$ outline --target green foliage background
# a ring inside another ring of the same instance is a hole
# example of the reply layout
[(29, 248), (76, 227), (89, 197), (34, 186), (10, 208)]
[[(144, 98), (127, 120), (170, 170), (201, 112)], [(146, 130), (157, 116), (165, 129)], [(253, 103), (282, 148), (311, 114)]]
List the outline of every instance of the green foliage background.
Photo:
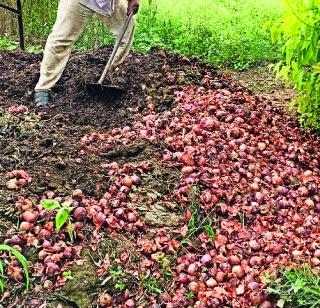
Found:
[(283, 16), (276, 22), (269, 22), (267, 25), (270, 29), (273, 41), (282, 45), (283, 60), (278, 63), (275, 67), (277, 73), (277, 77), (281, 77), (289, 82), (293, 83), (299, 95), (297, 99), (293, 101), (292, 107), (295, 107), (300, 115), (300, 122), (304, 125), (312, 128), (318, 131), (320, 130), (320, 0), (284, 0), (285, 12)]
[[(138, 51), (145, 51), (154, 46), (160, 47), (189, 56), (194, 56), (212, 63), (220, 67), (230, 67), (240, 69), (256, 64), (278, 60), (278, 48), (271, 41), (269, 36), (260, 29), (267, 19), (278, 17), (281, 11), (280, 0), (182, 0), (178, 1), (160, 0), (141, 0), (141, 7), (138, 18), (137, 32), (135, 38), (134, 49)], [(58, 0), (24, 0), (23, 3), (26, 32), (29, 43), (43, 44), (54, 23)], [(93, 19), (75, 46), (79, 49), (94, 49), (102, 45), (112, 43), (113, 39), (105, 28), (98, 20)]]

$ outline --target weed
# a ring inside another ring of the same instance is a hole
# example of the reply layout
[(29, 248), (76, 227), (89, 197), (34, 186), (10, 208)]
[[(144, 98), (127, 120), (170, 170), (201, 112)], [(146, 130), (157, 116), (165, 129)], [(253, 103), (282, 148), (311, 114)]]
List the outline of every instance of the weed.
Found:
[(194, 298), (194, 294), (190, 291), (188, 291), (185, 293), (185, 297), (186, 296), (188, 300), (192, 300)]
[(7, 50), (12, 51), (16, 50), (19, 46), (19, 42), (13, 41), (5, 37), (4, 38), (0, 38), (0, 50)]
[(192, 187), (192, 192), (190, 209), (191, 215), (190, 219), (188, 223), (188, 230), (186, 238), (181, 243), (185, 243), (193, 237), (202, 232), (206, 232), (213, 241), (215, 237), (214, 224), (212, 217), (212, 213), (204, 214), (199, 204), (199, 189), (196, 185)]
[(73, 280), (74, 278), (72, 276), (72, 272), (70, 271), (67, 271), (63, 272), (63, 277), (64, 277), (68, 280)]
[(126, 286), (124, 283), (116, 283), (115, 285), (115, 289), (119, 290), (121, 292), (125, 290)]
[[(30, 288), (29, 287), (29, 274), (27, 262), (26, 258), (19, 252), (15, 249), (5, 244), (0, 244), (0, 251), (6, 251), (15, 256), (21, 264), (22, 265), (26, 280), (26, 289)], [(3, 265), (1, 259), (0, 262), (0, 288), (1, 292), (3, 292), (4, 286), (4, 280), (3, 278), (4, 274), (4, 270)]]
[(49, 199), (41, 201), (41, 205), (46, 209), (50, 211), (52, 211), (57, 210), (55, 218), (55, 224), (56, 232), (58, 233), (66, 222), (67, 222), (67, 231), (69, 235), (71, 241), (73, 241), (75, 237), (75, 233), (71, 222), (70, 216), (71, 210), (72, 212), (73, 208), (69, 202), (65, 202), (61, 204), (56, 200), (52, 199)]
[(144, 275), (142, 275), (141, 279), (141, 283), (144, 288), (148, 293), (153, 294), (160, 294), (163, 292), (158, 279), (157, 278)]
[(163, 276), (161, 277), (166, 278), (168, 278), (173, 276), (173, 274), (170, 268), (170, 264), (172, 264), (172, 260), (169, 260), (164, 253), (159, 253), (155, 258), (158, 263)]
[(124, 275), (123, 269), (121, 265), (118, 265), (116, 268), (112, 269), (109, 270), (109, 273), (114, 281), (115, 281)]
[(269, 282), (268, 292), (271, 294), (276, 295), (283, 304), (286, 304), (297, 308), (301, 307), (309, 308), (320, 307), (320, 276), (313, 274), (312, 269), (307, 266), (303, 266), (300, 268), (294, 268), (285, 269), (281, 271), (279, 277), (276, 279), (271, 279), (268, 277), (266, 282)]

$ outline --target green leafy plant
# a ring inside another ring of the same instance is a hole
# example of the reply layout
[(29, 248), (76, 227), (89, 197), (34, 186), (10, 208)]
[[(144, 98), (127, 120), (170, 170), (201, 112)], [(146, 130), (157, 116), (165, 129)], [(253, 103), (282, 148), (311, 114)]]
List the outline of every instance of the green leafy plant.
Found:
[(67, 231), (72, 242), (75, 238), (75, 234), (70, 217), (70, 213), (72, 212), (73, 208), (69, 202), (65, 202), (61, 204), (56, 200), (52, 199), (46, 199), (48, 200), (43, 200), (41, 201), (41, 205), (46, 209), (50, 211), (56, 211), (55, 222), (55, 226), (56, 232), (59, 232), (64, 225), (67, 224)]
[(281, 271), (278, 278), (267, 279), (268, 285), (267, 291), (271, 294), (275, 295), (279, 300), (282, 306), (285, 305), (289, 307), (302, 308), (311, 308), (320, 307), (320, 279), (319, 275), (313, 274), (312, 269), (308, 266), (303, 266), (299, 268), (292, 267), (294, 268), (285, 269)]
[(274, 66), (277, 78), (282, 78), (288, 82), (293, 83), (298, 94), (297, 98), (293, 100), (291, 107), (296, 109), (300, 116), (300, 123), (305, 126), (318, 130), (320, 129), (320, 34), (320, 0), (283, 0), (285, 11), (283, 16), (278, 21), (269, 21), (264, 28), (270, 30), (272, 41), (281, 44), (282, 48), (283, 59)]
[(161, 294), (162, 292), (162, 290), (159, 284), (159, 280), (154, 277), (151, 277), (146, 275), (142, 275), (141, 278), (141, 282), (142, 286), (146, 289), (148, 293), (155, 294)]
[(116, 280), (124, 275), (123, 268), (121, 265), (116, 266), (118, 267), (109, 270), (109, 273), (114, 281), (116, 281)]
[(195, 295), (190, 291), (187, 291), (185, 294), (185, 296), (188, 298), (186, 299), (192, 300), (193, 299)]
[(116, 283), (115, 285), (115, 289), (119, 290), (121, 293), (124, 289), (125, 291), (126, 285), (124, 283)]
[(170, 268), (170, 264), (172, 264), (172, 263), (168, 258), (163, 252), (162, 252), (155, 256), (155, 258), (158, 263), (163, 276), (163, 278), (168, 278), (173, 276), (173, 274)]
[[(6, 251), (15, 256), (21, 264), (25, 275), (26, 281), (26, 289), (29, 289), (29, 274), (27, 261), (25, 257), (19, 252), (15, 249), (5, 244), (0, 244), (0, 251)], [(3, 292), (4, 286), (4, 277), (3, 279), (4, 273), (4, 269), (2, 261), (0, 259), (0, 288), (1, 292)]]
[(11, 51), (16, 50), (19, 46), (19, 42), (13, 41), (5, 37), (4, 38), (0, 38), (0, 50), (7, 50)]

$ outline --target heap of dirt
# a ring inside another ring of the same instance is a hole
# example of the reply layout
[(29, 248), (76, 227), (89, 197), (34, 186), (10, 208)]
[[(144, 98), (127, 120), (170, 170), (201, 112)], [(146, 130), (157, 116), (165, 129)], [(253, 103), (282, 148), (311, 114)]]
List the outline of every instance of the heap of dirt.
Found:
[[(61, 114), (65, 117), (66, 122), (81, 125), (90, 125), (100, 128), (107, 128), (122, 125), (128, 125), (132, 122), (133, 108), (143, 109), (146, 103), (146, 97), (150, 95), (156, 98), (159, 111), (170, 107), (174, 101), (172, 93), (182, 85), (192, 83), (198, 84), (207, 73), (210, 77), (217, 76), (217, 80), (222, 81), (221, 77), (211, 65), (200, 62), (196, 60), (170, 54), (160, 49), (152, 49), (148, 54), (134, 53), (129, 55), (124, 64), (117, 68), (112, 77), (114, 83), (126, 89), (126, 94), (117, 100), (104, 104), (89, 96), (86, 87), (87, 83), (97, 82), (111, 51), (110, 46), (93, 52), (82, 53), (78, 52), (73, 54), (60, 80), (52, 90), (53, 104), (48, 110), (50, 117)], [(0, 77), (0, 102), (2, 106), (10, 106), (16, 104), (22, 104), (32, 108), (33, 90), (39, 77), (40, 64), (42, 56), (21, 52), (0, 52), (0, 69), (2, 73)], [(223, 83), (216, 85), (222, 87)]]

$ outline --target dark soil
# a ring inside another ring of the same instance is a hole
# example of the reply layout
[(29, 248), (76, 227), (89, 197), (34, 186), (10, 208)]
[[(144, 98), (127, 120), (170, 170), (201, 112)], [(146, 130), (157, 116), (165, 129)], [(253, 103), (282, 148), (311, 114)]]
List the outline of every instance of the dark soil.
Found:
[[(132, 108), (143, 108), (146, 103), (146, 95), (159, 96), (159, 110), (168, 107), (173, 103), (172, 95), (174, 90), (167, 87), (168, 82), (165, 75), (174, 74), (181, 84), (196, 83), (206, 74), (217, 75), (216, 71), (209, 65), (174, 55), (170, 55), (162, 50), (153, 50), (146, 54), (131, 54), (121, 67), (117, 68), (113, 75), (113, 82), (117, 85), (121, 86), (127, 91), (125, 95), (106, 104), (89, 96), (85, 85), (97, 81), (111, 52), (111, 48), (104, 48), (92, 53), (74, 53), (70, 60), (62, 77), (52, 92), (53, 104), (48, 111), (48, 117), (51, 118), (55, 116), (62, 117), (65, 123), (84, 126), (91, 125), (97, 128), (106, 128), (130, 124), (133, 116)], [(33, 90), (39, 77), (39, 70), (41, 55), (36, 55), (25, 53), (19, 53), (1, 52), (0, 57), (0, 69), (3, 73), (0, 77), (0, 97), (1, 105), (6, 107), (16, 104), (22, 104), (32, 107)]]

